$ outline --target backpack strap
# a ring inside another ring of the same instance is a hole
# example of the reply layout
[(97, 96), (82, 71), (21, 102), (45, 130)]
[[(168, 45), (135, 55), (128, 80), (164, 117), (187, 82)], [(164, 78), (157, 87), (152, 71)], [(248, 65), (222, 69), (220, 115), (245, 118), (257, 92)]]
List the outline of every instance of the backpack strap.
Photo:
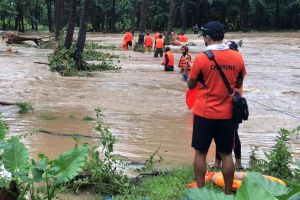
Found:
[(231, 95), (233, 94), (233, 90), (230, 85), (227, 78), (222, 69), (217, 62), (213, 53), (211, 50), (206, 50), (204, 53), (209, 59), (210, 60), (214, 61), (219, 72), (226, 87), (229, 94)]

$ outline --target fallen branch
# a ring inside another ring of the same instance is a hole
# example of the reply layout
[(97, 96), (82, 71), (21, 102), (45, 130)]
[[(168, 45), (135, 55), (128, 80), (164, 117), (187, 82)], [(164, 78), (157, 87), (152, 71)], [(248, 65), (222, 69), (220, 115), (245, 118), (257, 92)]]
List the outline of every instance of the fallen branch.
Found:
[(7, 106), (13, 105), (17, 105), (17, 103), (8, 102), (0, 101), (0, 105)]
[(49, 63), (37, 61), (33, 63), (38, 64), (49, 65)]
[(42, 129), (38, 129), (37, 132), (39, 132), (47, 134), (59, 136), (70, 137), (78, 137), (93, 138), (98, 139), (101, 137), (97, 136), (88, 135), (80, 134), (74, 134), (62, 133), (54, 132)]
[(34, 37), (28, 37), (20, 36), (15, 32), (13, 32), (9, 31), (11, 32), (7, 32), (2, 36), (2, 40), (6, 40), (4, 41), (8, 44), (12, 44), (17, 43), (15, 44), (20, 44), (25, 41), (32, 41), (37, 45), (39, 45), (42, 40), (42, 39), (47, 38), (51, 38), (52, 36), (48, 37), (50, 36), (40, 38)]

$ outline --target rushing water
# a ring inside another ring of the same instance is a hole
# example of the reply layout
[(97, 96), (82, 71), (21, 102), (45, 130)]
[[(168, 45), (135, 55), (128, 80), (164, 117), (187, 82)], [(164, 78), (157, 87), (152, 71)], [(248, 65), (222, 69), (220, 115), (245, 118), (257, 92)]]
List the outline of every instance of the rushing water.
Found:
[[(82, 119), (85, 115), (95, 115), (94, 109), (100, 107), (105, 115), (105, 122), (118, 140), (115, 148), (115, 152), (134, 161), (143, 162), (158, 148), (160, 154), (168, 165), (175, 165), (190, 164), (193, 159), (193, 150), (190, 146), (192, 127), (192, 115), (187, 109), (185, 102), (186, 83), (182, 81), (178, 72), (165, 73), (160, 65), (162, 60), (153, 58), (153, 54), (138, 53), (133, 51), (105, 50), (121, 56), (116, 61), (120, 61), (121, 70), (115, 71), (97, 72), (95, 77), (61, 77), (56, 73), (50, 72), (47, 66), (33, 63), (37, 61), (47, 62), (47, 54), (52, 51), (32, 48), (12, 47), (20, 53), (7, 54), (5, 43), (0, 43), (0, 101), (31, 101), (35, 109), (33, 113), (19, 115), (15, 106), (0, 106), (3, 117), (10, 127), (10, 134), (18, 134), (39, 128), (60, 133), (94, 135), (93, 128), (93, 122), (87, 122)], [(228, 34), (227, 39), (243, 40), (243, 46), (240, 50), (243, 54), (247, 69), (247, 76), (244, 83), (245, 96), (249, 99), (250, 115), (249, 120), (241, 125), (239, 133), (242, 144), (242, 156), (244, 160), (248, 159), (251, 145), (259, 145), (264, 150), (269, 150), (274, 143), (277, 131), (281, 128), (293, 129), (300, 124), (300, 58), (300, 33), (268, 33)], [(33, 157), (40, 151), (46, 154), (51, 158), (55, 158), (58, 154), (71, 148), (75, 144), (70, 137), (38, 133), (24, 139)], [(92, 40), (103, 45), (115, 45), (120, 46), (122, 35), (100, 34), (88, 34), (88, 40)], [(202, 39), (190, 34), (190, 39), (198, 45), (190, 47), (193, 56), (205, 49)], [(290, 146), (295, 158), (300, 158), (300, 140), (293, 136)], [(176, 61), (180, 60), (179, 47), (174, 47)], [(214, 158), (214, 147), (209, 154), (209, 161)], [(298, 118), (292, 117), (277, 111), (272, 110), (271, 108), (285, 112)], [(49, 115), (57, 117), (52, 120), (45, 119)], [(264, 107), (256, 102), (266, 105), (272, 108)]]

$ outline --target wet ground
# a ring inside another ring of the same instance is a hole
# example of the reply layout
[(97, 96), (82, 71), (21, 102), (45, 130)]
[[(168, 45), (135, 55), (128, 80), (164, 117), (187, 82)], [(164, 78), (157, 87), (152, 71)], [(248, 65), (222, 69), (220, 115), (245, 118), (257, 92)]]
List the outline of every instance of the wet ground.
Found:
[[(177, 72), (166, 73), (160, 65), (163, 60), (153, 58), (152, 54), (139, 53), (131, 51), (111, 50), (104, 50), (121, 56), (114, 61), (123, 68), (117, 71), (96, 72), (95, 77), (62, 77), (56, 73), (50, 72), (48, 66), (34, 63), (38, 61), (47, 62), (47, 55), (52, 51), (33, 48), (11, 47), (20, 53), (5, 53), (7, 48), (4, 43), (0, 43), (0, 101), (7, 101), (11, 102), (22, 101), (32, 102), (35, 110), (31, 113), (21, 115), (17, 113), (17, 108), (13, 106), (0, 106), (3, 117), (10, 127), (10, 134), (19, 134), (40, 128), (54, 132), (70, 134), (78, 133), (86, 135), (95, 135), (93, 128), (94, 123), (82, 120), (85, 115), (93, 116), (95, 108), (100, 107), (105, 115), (105, 122), (118, 140), (115, 149), (116, 153), (138, 162), (144, 162), (158, 147), (160, 153), (167, 165), (180, 165), (193, 163), (193, 151), (190, 146), (192, 126), (192, 115), (188, 110), (185, 104), (185, 98), (186, 84)], [(262, 150), (269, 150), (274, 143), (277, 131), (281, 128), (292, 129), (300, 124), (300, 32), (284, 32), (282, 33), (252, 33), (244, 34), (236, 33), (228, 34), (227, 39), (238, 41), (243, 39), (243, 46), (240, 50), (244, 57), (248, 73), (244, 83), (244, 94), (249, 101), (250, 117), (248, 121), (242, 124), (239, 131), (242, 144), (242, 155), (244, 162), (248, 159), (251, 145), (259, 145)], [(32, 156), (36, 156), (38, 152), (42, 152), (53, 158), (72, 147), (74, 143), (70, 137), (39, 133), (23, 139), (30, 151)], [(122, 35), (117, 35), (92, 33), (88, 35), (88, 41), (92, 40), (102, 45), (113, 45), (120, 46)], [(190, 34), (190, 39), (197, 45), (190, 47), (193, 58), (197, 53), (205, 50), (202, 39)], [(294, 136), (290, 145), (295, 158), (300, 158), (300, 139)], [(176, 62), (180, 59), (179, 47), (174, 47)], [(214, 152), (213, 147), (209, 155), (209, 160), (213, 160)]]

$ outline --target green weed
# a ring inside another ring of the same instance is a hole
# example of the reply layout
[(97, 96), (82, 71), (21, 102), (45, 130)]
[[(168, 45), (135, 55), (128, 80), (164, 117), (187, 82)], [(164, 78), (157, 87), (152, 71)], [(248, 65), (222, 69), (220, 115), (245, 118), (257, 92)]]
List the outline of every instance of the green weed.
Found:
[(48, 121), (53, 120), (54, 120), (58, 118), (59, 117), (52, 115), (48, 115), (45, 114), (41, 115), (41, 118), (45, 120), (50, 120)]
[(86, 121), (92, 121), (96, 120), (92, 117), (87, 115), (83, 117), (83, 120)]
[(19, 110), (18, 112), (22, 114), (28, 113), (29, 112), (33, 112), (34, 110), (34, 109), (31, 103), (27, 102), (18, 102), (16, 105), (18, 106)]

